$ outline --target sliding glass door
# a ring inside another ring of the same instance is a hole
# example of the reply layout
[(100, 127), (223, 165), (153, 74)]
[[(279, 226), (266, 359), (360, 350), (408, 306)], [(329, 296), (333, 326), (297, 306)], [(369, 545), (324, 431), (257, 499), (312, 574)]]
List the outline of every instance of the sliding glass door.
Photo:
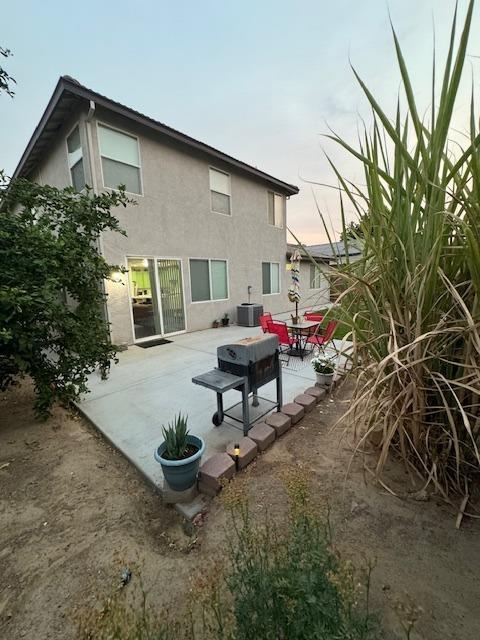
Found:
[(181, 264), (179, 260), (163, 259), (158, 259), (157, 264), (158, 275), (161, 303), (161, 310), (163, 325), (163, 334), (169, 334), (185, 330), (185, 318)]
[(176, 333), (185, 330), (185, 315), (181, 261), (174, 259), (136, 258), (128, 258), (127, 263), (129, 274), (129, 291), (135, 341), (140, 341), (148, 338)]

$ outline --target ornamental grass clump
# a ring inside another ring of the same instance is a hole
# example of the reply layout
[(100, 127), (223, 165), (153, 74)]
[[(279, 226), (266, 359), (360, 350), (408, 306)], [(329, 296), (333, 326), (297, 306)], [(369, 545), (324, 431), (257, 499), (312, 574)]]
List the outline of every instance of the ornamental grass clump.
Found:
[[(438, 92), (434, 60), (431, 94), (431, 114), (426, 118), (419, 114), (409, 76), (395, 30), (393, 36), (406, 102), (406, 113), (402, 112), (399, 99), (395, 121), (389, 119), (360, 77), (353, 71), (373, 111), (373, 125), (355, 149), (335, 134), (328, 136), (364, 164), (365, 187), (350, 183), (332, 163), (340, 188), (342, 217), (347, 199), (361, 219), (354, 241), (363, 245), (363, 259), (340, 267), (337, 274), (346, 288), (340, 299), (344, 320), (349, 326), (354, 344), (354, 361), (357, 384), (349, 413), (355, 415), (355, 424), (363, 424), (362, 438), (379, 442), (380, 452), (375, 470), (378, 478), (391, 454), (401, 456), (413, 478), (420, 476), (423, 486), (431, 485), (448, 500), (461, 493), (463, 506), (480, 474), (480, 139), (478, 117), (472, 93), (467, 139), (460, 140), (451, 123), (465, 61), (474, 3), (470, 1), (460, 37), (456, 43), (456, 11), (453, 21), (447, 58)], [(348, 253), (348, 234), (344, 233)]]

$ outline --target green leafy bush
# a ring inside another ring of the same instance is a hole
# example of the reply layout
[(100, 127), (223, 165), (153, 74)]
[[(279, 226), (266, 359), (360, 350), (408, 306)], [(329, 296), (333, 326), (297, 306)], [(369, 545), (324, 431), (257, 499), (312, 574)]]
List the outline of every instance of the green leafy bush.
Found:
[(60, 189), (19, 180), (4, 186), (0, 212), (0, 344), (0, 390), (5, 390), (21, 376), (32, 376), (35, 385), (37, 414), (45, 418), (54, 401), (68, 402), (87, 390), (87, 375), (99, 367), (105, 374), (115, 356), (115, 346), (111, 344), (108, 325), (104, 317), (105, 296), (101, 287), (103, 280), (109, 278), (113, 269), (122, 270), (107, 263), (98, 250), (99, 235), (106, 230), (125, 234), (119, 227), (118, 221), (111, 213), (112, 207), (125, 206), (129, 202), (123, 190), (96, 195), (88, 188), (82, 193), (76, 193), (73, 188)]

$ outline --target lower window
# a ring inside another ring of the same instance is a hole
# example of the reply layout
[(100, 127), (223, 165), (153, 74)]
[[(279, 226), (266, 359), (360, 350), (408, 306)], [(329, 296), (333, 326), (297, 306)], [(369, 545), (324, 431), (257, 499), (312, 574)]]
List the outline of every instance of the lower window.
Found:
[(228, 298), (228, 289), (227, 264), (225, 260), (191, 259), (190, 261), (191, 302), (199, 302), (213, 300), (222, 300)]
[(280, 280), (279, 276), (280, 272), (280, 267), (279, 263), (262, 262), (262, 287), (264, 295), (271, 294), (278, 294), (280, 291)]

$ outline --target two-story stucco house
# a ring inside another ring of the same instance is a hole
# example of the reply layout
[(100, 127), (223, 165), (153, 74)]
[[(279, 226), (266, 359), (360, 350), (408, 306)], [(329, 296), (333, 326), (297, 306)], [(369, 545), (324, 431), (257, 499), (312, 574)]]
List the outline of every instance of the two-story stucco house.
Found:
[(251, 286), (251, 301), (263, 304), (265, 310), (274, 313), (286, 311), (289, 276), (287, 270), (286, 207), (289, 197), (298, 193), (298, 188), (86, 88), (70, 77), (64, 76), (59, 81), (47, 107), (13, 175), (62, 188), (71, 185), (80, 191), (88, 183), (96, 193), (123, 185), (137, 204), (115, 212), (127, 234), (104, 233), (100, 239), (100, 246), (106, 261), (127, 267), (128, 272), (105, 283), (107, 295), (107, 311), (113, 342), (130, 344), (157, 337), (206, 328), (227, 312), (234, 321), (236, 306), (248, 300), (247, 288)]

